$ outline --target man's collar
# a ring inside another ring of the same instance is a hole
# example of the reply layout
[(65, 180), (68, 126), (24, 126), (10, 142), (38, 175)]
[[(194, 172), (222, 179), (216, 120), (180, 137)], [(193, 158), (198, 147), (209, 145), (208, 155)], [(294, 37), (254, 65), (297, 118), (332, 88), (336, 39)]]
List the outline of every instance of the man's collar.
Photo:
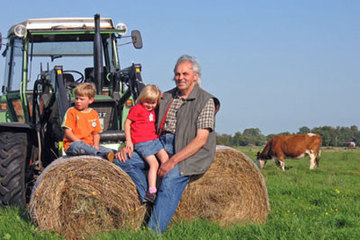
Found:
[[(194, 86), (194, 87), (189, 95), (186, 99), (189, 100), (195, 99), (197, 94), (199, 90), (199, 86), (196, 82)], [(180, 98), (180, 94), (179, 94), (180, 92), (176, 87), (174, 93), (174, 98)]]

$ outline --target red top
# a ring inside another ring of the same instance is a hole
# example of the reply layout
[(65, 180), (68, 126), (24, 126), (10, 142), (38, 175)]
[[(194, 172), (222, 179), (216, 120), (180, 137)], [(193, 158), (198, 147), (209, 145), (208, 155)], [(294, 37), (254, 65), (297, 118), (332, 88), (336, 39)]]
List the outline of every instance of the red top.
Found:
[(130, 110), (127, 118), (133, 121), (130, 126), (131, 128), (130, 132), (131, 134), (131, 139), (133, 143), (134, 144), (147, 141), (150, 141), (158, 138), (157, 134), (156, 133), (155, 120), (156, 122), (155, 116), (155, 112), (154, 110), (150, 111), (146, 110), (142, 104), (138, 104), (134, 106), (130, 109)]

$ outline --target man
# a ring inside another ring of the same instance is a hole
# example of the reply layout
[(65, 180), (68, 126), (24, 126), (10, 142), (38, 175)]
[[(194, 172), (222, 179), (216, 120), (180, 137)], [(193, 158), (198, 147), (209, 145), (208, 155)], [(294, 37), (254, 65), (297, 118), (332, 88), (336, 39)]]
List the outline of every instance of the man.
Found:
[[(160, 184), (157, 197), (147, 226), (156, 232), (162, 232), (166, 231), (168, 225), (175, 212), (184, 190), (189, 181), (191, 176), (204, 174), (211, 164), (214, 158), (216, 145), (215, 124), (215, 115), (220, 105), (219, 100), (200, 88), (200, 67), (198, 62), (190, 56), (184, 55), (179, 58), (174, 69), (176, 87), (164, 93), (160, 103), (158, 118), (157, 130), (161, 134), (160, 138), (164, 146), (170, 157), (168, 161), (162, 163), (158, 171), (158, 176), (163, 179)], [(116, 154), (117, 159), (113, 162), (127, 172), (136, 185), (141, 199), (144, 202), (147, 186), (146, 176), (144, 172), (148, 167), (144, 160), (134, 151), (127, 160), (127, 151), (125, 147), (121, 151)]]

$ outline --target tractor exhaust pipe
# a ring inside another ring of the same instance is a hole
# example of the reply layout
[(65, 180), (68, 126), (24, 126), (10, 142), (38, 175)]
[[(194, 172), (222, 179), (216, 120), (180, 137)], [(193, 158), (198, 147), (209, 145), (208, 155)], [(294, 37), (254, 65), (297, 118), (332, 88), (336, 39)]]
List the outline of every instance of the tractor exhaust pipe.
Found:
[(103, 73), (102, 52), (102, 41), (100, 31), (100, 15), (95, 13), (94, 18), (95, 27), (94, 44), (94, 78), (96, 89), (96, 93), (98, 94), (102, 94), (103, 78), (102, 80)]

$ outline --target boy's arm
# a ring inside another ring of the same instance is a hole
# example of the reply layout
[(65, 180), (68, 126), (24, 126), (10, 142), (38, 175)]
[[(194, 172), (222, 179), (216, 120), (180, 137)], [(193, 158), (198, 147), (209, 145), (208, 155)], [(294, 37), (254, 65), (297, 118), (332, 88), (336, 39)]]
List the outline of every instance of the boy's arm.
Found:
[(133, 144), (131, 138), (131, 126), (130, 126), (133, 121), (127, 118), (124, 123), (124, 127), (126, 140), (126, 146), (132, 153), (133, 149)]
[(80, 138), (79, 138), (73, 133), (71, 129), (67, 128), (64, 128), (64, 136), (69, 139), (69, 140), (73, 142), (77, 141), (81, 141)]
[(100, 133), (104, 130), (101, 127), (99, 116), (96, 110), (92, 109), (92, 111), (94, 111), (96, 115), (96, 126), (93, 130), (92, 132), (93, 140), (93, 145), (92, 145), (95, 149), (99, 150), (100, 142)]
[(94, 142), (93, 147), (98, 150), (99, 150), (100, 140), (100, 134), (96, 133), (94, 134), (93, 135), (93, 140)]

